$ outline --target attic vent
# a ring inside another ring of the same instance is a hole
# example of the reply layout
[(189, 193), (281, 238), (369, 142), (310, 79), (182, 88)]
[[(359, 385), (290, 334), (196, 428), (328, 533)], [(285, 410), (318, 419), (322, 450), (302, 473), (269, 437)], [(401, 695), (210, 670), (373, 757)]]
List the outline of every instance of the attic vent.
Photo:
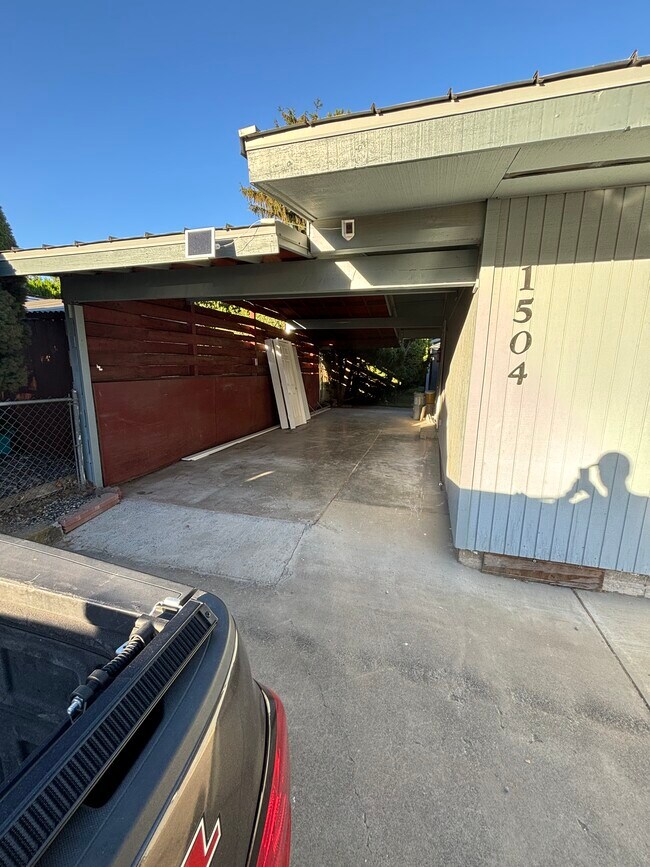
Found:
[(215, 228), (202, 228), (198, 229), (185, 230), (185, 257), (191, 259), (199, 259), (214, 258), (215, 254)]

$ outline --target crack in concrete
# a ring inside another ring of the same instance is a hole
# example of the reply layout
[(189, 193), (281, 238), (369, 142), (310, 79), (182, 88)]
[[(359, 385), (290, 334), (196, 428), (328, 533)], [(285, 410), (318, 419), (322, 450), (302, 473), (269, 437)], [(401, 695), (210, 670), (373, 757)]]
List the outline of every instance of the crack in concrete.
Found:
[(361, 813), (365, 831), (366, 835), (365, 844), (368, 851), (371, 851), (371, 845), (370, 847), (371, 838), (371, 834), (370, 829), (367, 818), (367, 814), (364, 808), (363, 802), (359, 791), (356, 785), (353, 785), (354, 791), (359, 801), (361, 808)]
[(350, 471), (334, 494), (312, 523), (317, 525), (330, 506), (339, 495), (343, 489), (357, 470), (360, 465), (375, 445), (377, 441), (382, 434), (380, 430), (376, 435), (372, 442)]
[(572, 591), (600, 636), (617, 661), (647, 709), (650, 710), (650, 705), (642, 691), (628, 670), (623, 661), (607, 638), (597, 621), (577, 591), (574, 589)]
[(272, 587), (276, 590), (286, 579), (288, 570), (293, 560), (300, 545), (307, 530), (312, 526), (312, 522), (305, 522), (303, 528), (291, 554), (285, 564), (280, 575)]
[(369, 446), (353, 467), (350, 472), (345, 478), (334, 494), (315, 519), (305, 522), (302, 531), (292, 552), (289, 558), (285, 564), (279, 577), (272, 586), (276, 589), (286, 581), (288, 577), (287, 573), (306, 532), (309, 528), (319, 523), (319, 522), (329, 507), (339, 495), (374, 446), (381, 435), (383, 431), (379, 431)]

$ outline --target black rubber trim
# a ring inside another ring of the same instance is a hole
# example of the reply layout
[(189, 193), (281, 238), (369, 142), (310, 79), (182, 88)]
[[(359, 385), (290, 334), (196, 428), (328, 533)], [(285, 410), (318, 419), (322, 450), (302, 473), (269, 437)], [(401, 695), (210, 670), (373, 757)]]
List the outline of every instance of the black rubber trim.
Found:
[(29, 867), (41, 856), (101, 776), (116, 758), (216, 626), (217, 618), (205, 604), (190, 599), (172, 619), (162, 632), (152, 640), (84, 714), (35, 762), (27, 767), (25, 773), (13, 779), (0, 797), (0, 863), (4, 867)]

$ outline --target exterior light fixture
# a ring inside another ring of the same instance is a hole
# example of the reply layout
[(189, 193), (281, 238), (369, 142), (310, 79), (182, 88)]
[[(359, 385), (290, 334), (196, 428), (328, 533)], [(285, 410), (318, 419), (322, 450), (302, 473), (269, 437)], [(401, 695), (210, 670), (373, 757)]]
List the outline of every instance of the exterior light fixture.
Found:
[(341, 222), (341, 233), (344, 240), (349, 241), (353, 239), (355, 234), (355, 219), (343, 219)]

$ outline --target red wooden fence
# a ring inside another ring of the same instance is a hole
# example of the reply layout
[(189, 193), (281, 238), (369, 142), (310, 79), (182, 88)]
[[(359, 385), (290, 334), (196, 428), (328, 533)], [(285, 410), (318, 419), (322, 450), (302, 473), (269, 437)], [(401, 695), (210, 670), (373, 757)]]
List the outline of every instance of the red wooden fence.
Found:
[(85, 324), (105, 484), (115, 484), (135, 478), (170, 464), (188, 454), (252, 433), (278, 422), (264, 343), (267, 337), (281, 336), (296, 343), (310, 406), (318, 402), (318, 355), (313, 345), (299, 332), (289, 335), (257, 319), (253, 308), (250, 317), (216, 311), (183, 301), (133, 302), (84, 304)]

